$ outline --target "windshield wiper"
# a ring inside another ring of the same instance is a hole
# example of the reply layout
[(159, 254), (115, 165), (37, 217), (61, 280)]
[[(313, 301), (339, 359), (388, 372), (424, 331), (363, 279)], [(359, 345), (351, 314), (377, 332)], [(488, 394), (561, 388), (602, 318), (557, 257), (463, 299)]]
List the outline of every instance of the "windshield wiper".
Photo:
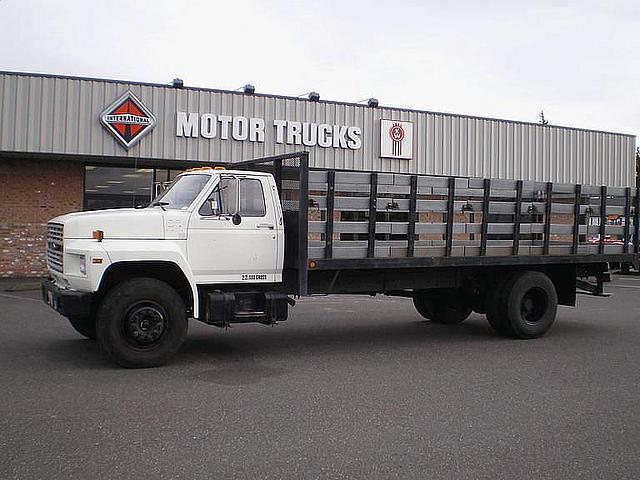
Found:
[(165, 211), (167, 210), (163, 207), (170, 204), (169, 202), (159, 201), (154, 201), (149, 204), (149, 207), (160, 206), (164, 212)]

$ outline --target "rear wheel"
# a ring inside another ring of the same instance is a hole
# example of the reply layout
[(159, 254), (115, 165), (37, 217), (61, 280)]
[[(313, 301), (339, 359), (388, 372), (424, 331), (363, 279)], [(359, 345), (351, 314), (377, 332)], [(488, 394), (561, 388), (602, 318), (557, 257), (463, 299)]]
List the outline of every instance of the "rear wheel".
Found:
[(68, 318), (70, 323), (77, 332), (86, 337), (95, 341), (96, 337), (96, 321), (94, 316), (90, 316), (88, 317), (72, 317)]
[(486, 315), (488, 322), (493, 329), (498, 333), (505, 336), (512, 336), (513, 334), (506, 320), (506, 314), (503, 307), (505, 302), (504, 297), (505, 291), (508, 290), (508, 285), (512, 284), (512, 276), (507, 276), (507, 277), (495, 284), (487, 295), (487, 308)]
[(187, 328), (186, 308), (180, 295), (170, 286), (162, 281), (150, 278), (134, 278), (120, 284), (107, 294), (98, 309), (97, 318), (97, 334), (101, 347), (113, 361), (122, 366), (130, 368), (156, 367), (165, 363), (178, 351), (186, 336)]
[(537, 338), (545, 334), (551, 327), (555, 319), (557, 311), (557, 293), (552, 281), (543, 273), (530, 271), (516, 274), (507, 279), (495, 289), (490, 305), (490, 311), (487, 315), (490, 324), (501, 334), (523, 339)]
[(416, 309), (423, 317), (436, 323), (445, 324), (457, 324), (462, 322), (467, 319), (472, 310), (470, 306), (459, 298), (456, 298), (455, 292), (446, 292), (441, 294), (437, 294), (432, 292), (414, 292), (413, 298), (413, 302)]

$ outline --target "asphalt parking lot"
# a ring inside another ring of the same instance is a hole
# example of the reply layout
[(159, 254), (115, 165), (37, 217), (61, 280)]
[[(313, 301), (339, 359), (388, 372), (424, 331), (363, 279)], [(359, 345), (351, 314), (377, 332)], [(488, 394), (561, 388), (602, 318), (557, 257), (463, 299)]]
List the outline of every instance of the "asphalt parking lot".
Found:
[(617, 277), (608, 299), (581, 296), (578, 309), (561, 307), (556, 325), (545, 338), (531, 341), (506, 340), (493, 334), (483, 316), (476, 315), (460, 326), (441, 326), (422, 321), (406, 298), (326, 297), (302, 300), (286, 323), (273, 327), (246, 325), (225, 331), (192, 322), (187, 343), (171, 366), (147, 370), (124, 370), (107, 363), (93, 342), (78, 336), (64, 320), (39, 301), (38, 292), (0, 292), (0, 479), (59, 478), (248, 478), (257, 479), (294, 478), (419, 478), (486, 479), (636, 478), (640, 477), (640, 277)]

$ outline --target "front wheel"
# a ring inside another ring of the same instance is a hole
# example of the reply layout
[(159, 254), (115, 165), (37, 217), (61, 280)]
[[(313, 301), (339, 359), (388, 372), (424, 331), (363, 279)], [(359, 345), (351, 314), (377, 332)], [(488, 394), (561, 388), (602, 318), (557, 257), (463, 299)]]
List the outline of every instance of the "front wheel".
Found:
[(115, 363), (128, 368), (142, 368), (159, 366), (166, 363), (178, 351), (186, 336), (188, 326), (185, 305), (181, 297), (171, 286), (159, 280), (150, 278), (134, 278), (121, 283), (107, 294), (99, 306), (96, 319), (97, 335), (100, 346)]
[(472, 309), (468, 304), (459, 298), (452, 292), (447, 292), (443, 294), (437, 295), (431, 292), (414, 292), (413, 298), (413, 302), (416, 309), (423, 317), (436, 323), (445, 324), (457, 324), (462, 322), (468, 318), (471, 313)]

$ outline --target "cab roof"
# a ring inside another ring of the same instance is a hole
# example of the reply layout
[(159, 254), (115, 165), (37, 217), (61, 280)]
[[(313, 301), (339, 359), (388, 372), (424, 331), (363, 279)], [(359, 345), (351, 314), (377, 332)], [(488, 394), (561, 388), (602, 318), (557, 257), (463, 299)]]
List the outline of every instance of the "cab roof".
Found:
[(260, 176), (267, 176), (271, 175), (270, 173), (258, 171), (244, 170), (237, 170), (227, 169), (223, 167), (196, 167), (194, 168), (190, 168), (181, 173), (180, 175), (189, 174), (229, 174), (246, 175), (248, 174)]

